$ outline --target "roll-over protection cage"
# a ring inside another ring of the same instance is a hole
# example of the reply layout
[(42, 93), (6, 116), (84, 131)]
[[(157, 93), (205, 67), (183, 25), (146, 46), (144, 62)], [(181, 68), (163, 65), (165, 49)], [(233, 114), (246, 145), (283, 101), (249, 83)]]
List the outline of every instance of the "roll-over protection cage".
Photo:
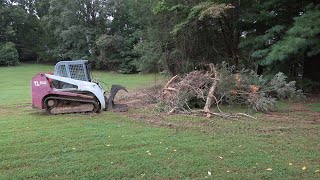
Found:
[(91, 82), (90, 68), (88, 60), (78, 60), (76, 61), (62, 61), (58, 62), (55, 66), (54, 73), (54, 75), (79, 80), (90, 82)]

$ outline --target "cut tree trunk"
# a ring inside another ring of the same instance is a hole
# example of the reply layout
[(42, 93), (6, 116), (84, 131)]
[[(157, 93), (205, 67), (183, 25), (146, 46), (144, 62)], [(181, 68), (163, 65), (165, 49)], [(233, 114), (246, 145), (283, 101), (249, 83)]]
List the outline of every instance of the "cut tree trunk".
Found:
[(210, 64), (211, 71), (213, 72), (214, 76), (214, 80), (212, 85), (208, 93), (207, 100), (206, 98), (206, 103), (204, 107), (204, 111), (207, 115), (205, 116), (210, 117), (212, 116), (212, 112), (211, 114), (210, 109), (212, 105), (214, 98), (215, 100), (214, 93), (217, 85), (218, 79), (218, 73), (214, 65), (212, 64)]

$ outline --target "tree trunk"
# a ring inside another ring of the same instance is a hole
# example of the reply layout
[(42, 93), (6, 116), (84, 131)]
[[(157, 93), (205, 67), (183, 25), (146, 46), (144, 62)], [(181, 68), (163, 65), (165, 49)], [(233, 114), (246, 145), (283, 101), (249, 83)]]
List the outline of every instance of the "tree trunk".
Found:
[(205, 106), (204, 107), (204, 112), (207, 113), (207, 117), (211, 117), (212, 115), (211, 111), (210, 113), (210, 108), (212, 104), (215, 99), (214, 93), (217, 85), (218, 79), (217, 80), (218, 76), (218, 73), (214, 65), (212, 64), (210, 64), (211, 71), (214, 73), (214, 81), (210, 89), (207, 97)]

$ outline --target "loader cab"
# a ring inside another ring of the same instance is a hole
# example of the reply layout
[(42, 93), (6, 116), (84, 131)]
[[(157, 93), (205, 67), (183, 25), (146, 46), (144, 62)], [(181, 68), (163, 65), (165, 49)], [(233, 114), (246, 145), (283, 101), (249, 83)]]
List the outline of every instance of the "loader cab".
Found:
[(55, 66), (54, 73), (54, 75), (60, 76), (83, 81), (91, 82), (90, 67), (89, 61), (87, 60), (77, 60), (73, 61), (62, 61), (58, 62)]
[[(92, 78), (91, 79), (90, 68), (90, 64), (88, 60), (76, 60), (72, 61), (61, 61), (56, 64), (54, 70), (54, 75), (58, 76), (65, 77), (77, 80), (91, 82)], [(67, 83), (57, 81), (53, 81), (53, 86), (58, 89), (76, 88), (75, 86)]]

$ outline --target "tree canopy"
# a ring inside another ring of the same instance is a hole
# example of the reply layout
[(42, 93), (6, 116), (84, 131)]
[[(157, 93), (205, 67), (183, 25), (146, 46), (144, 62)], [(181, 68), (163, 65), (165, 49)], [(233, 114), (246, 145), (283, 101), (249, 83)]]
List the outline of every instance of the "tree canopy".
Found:
[(264, 67), (263, 73), (271, 73), (277, 71), (283, 71), (290, 77), (294, 78), (308, 68), (304, 68), (308, 62), (319, 61), (320, 51), (320, 1), (311, 0), (189, 0), (81, 0), (67, 1), (63, 0), (0, 0), (0, 48), (1, 56), (11, 60), (6, 63), (1, 59), (2, 65), (15, 65), (19, 61), (31, 60), (40, 62), (67, 59), (89, 59), (97, 69), (118, 70), (126, 73), (139, 72), (166, 71), (172, 74), (186, 73), (204, 63), (216, 63), (227, 62), (230, 66), (234, 65), (238, 69), (247, 68), (255, 70), (259, 67)]

